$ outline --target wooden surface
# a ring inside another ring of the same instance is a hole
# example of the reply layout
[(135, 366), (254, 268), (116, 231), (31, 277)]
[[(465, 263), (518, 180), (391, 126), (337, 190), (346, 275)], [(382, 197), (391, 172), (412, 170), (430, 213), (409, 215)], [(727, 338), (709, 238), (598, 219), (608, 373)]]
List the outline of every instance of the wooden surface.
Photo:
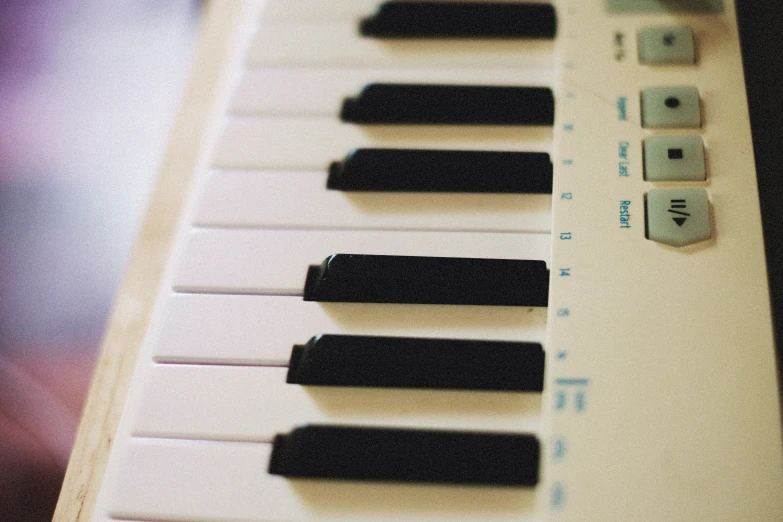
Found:
[(205, 4), (190, 80), (149, 205), (115, 303), (94, 372), (80, 425), (53, 520), (60, 522), (88, 521), (91, 517), (140, 347), (144, 340), (147, 326), (191, 182), (201, 158), (210, 127), (219, 114), (218, 101), (226, 80), (225, 70), (232, 52), (243, 6), (239, 0), (219, 0)]

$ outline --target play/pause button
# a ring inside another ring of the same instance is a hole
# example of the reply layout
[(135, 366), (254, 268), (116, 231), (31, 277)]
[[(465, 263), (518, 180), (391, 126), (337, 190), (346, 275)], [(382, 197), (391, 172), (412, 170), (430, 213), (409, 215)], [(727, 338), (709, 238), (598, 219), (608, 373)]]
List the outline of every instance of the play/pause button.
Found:
[(711, 237), (711, 231), (709, 201), (706, 189), (684, 188), (682, 189), (653, 189), (647, 195), (647, 236), (650, 240), (678, 247), (684, 246), (706, 240)]

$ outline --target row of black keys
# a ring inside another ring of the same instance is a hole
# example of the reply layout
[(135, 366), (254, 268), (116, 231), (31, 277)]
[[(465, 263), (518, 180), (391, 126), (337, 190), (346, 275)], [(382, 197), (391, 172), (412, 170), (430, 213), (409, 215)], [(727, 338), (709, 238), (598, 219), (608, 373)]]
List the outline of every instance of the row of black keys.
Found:
[(287, 435), (277, 435), (274, 440), (268, 469), (270, 474), (294, 478), (312, 478), (346, 480), (511, 486), (535, 486), (539, 477), (540, 443), (534, 435), (521, 434), (489, 433), (313, 425), (297, 427)]
[[(541, 446), (534, 435), (309, 425), (275, 437), (268, 472), (288, 477), (382, 481), (519, 486), (533, 486), (537, 481)], [(543, 388), (545, 356), (541, 344), (535, 343), (330, 335), (321, 335), (293, 348), (286, 382), (301, 385), (480, 390), (487, 391), (540, 392)], [(309, 269), (304, 299), (318, 301), (460, 304), (495, 304), (529, 306), (546, 306), (549, 273), (542, 261), (350, 255), (338, 254)]]
[[(534, 486), (539, 480), (540, 443), (533, 435), (309, 425), (275, 437), (268, 472), (289, 477), (518, 486)], [(540, 344), (528, 343), (323, 335), (293, 348), (286, 382), (304, 385), (350, 386), (511, 391), (542, 391), (545, 358)], [(549, 273), (542, 261), (344, 255), (340, 253), (309, 269), (304, 299), (315, 301), (546, 306)], [(331, 164), (328, 188), (342, 190), (405, 190), (409, 191), (550, 193), (552, 169), (548, 154), (522, 153), (366, 149), (352, 152), (343, 162)], [(409, 86), (373, 84), (345, 103), (340, 117), (345, 121), (368, 124), (462, 124), (551, 125), (554, 117), (553, 98), (550, 90), (506, 87)], [(550, 5), (426, 2), (388, 2), (361, 25), (361, 34), (383, 37), (554, 37), (554, 12)], [(475, 172), (493, 172), (491, 181)]]
[(554, 96), (550, 88), (542, 87), (458, 85), (372, 83), (365, 86), (356, 97), (345, 98), (340, 115), (342, 121), (364, 124), (440, 124), (463, 125), (533, 125), (548, 126), (554, 123)]
[[(536, 485), (538, 479), (539, 443), (535, 436), (524, 434), (504, 434), (312, 425), (298, 428), (289, 434), (275, 436), (269, 468), (269, 473), (291, 477), (360, 480), (522, 486)], [(541, 391), (543, 387), (544, 353), (539, 343), (528, 343), (327, 335), (320, 335), (304, 345), (295, 345), (290, 361), (287, 382), (304, 385), (359, 386), (405, 388), (460, 389), (506, 391)]]
[(328, 302), (423, 304), (513, 306), (547, 306), (550, 273), (544, 261), (505, 259), (458, 258), (435, 257), (335, 254), (326, 258), (322, 264), (309, 266), (304, 289), (304, 300)]
[(556, 14), (553, 6), (546, 4), (486, 2), (426, 2), (393, 1), (382, 3), (374, 15), (363, 20), (360, 25), (360, 33), (365, 36), (381, 38), (554, 38), (556, 31)]
[[(531, 486), (537, 483), (540, 451), (538, 439), (531, 435), (311, 425), (294, 429), (290, 434), (275, 436), (269, 467), (269, 473), (290, 477), (355, 480), (522, 486)], [(544, 354), (541, 344), (533, 343), (331, 335), (320, 335), (293, 349), (289, 365), (287, 383), (310, 385), (510, 391), (539, 391), (543, 390)]]
[(355, 149), (343, 161), (331, 163), (327, 180), (327, 189), (346, 191), (430, 192), (539, 194), (551, 194), (553, 183), (553, 168), (549, 153), (405, 149)]
[(340, 335), (318, 335), (303, 345), (295, 345), (292, 351), (286, 383), (292, 384), (318, 386), (447, 389), (482, 391), (538, 392), (543, 391), (545, 357), (540, 343), (498, 341)]
[[(346, 191), (462, 192), (482, 193), (551, 193), (553, 169), (549, 153), (515, 152), (385, 149), (358, 149), (349, 154), (345, 159), (330, 166), (327, 188)], [(345, 100), (341, 114), (342, 121), (364, 124), (473, 124), (496, 125), (552, 125), (554, 117), (554, 98), (549, 88), (433, 85), (369, 84), (359, 96)]]

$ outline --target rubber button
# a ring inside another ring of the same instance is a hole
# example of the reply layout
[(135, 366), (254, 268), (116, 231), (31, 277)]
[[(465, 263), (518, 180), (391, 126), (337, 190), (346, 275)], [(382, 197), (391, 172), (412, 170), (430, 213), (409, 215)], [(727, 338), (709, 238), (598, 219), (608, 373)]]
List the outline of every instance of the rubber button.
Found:
[(672, 135), (670, 136), (649, 136), (644, 143), (644, 180), (649, 181), (661, 182), (672, 181), (702, 181), (706, 180), (705, 158), (703, 142), (701, 136), (691, 135)]
[(648, 27), (641, 30), (638, 36), (638, 53), (640, 63), (651, 65), (690, 65), (696, 62), (695, 41), (693, 32), (689, 26), (669, 26), (667, 27)]
[(701, 128), (701, 116), (699, 90), (694, 87), (654, 87), (643, 90), (641, 96), (642, 118), (642, 127), (655, 129), (662, 128)]
[(689, 245), (709, 239), (711, 235), (709, 200), (706, 190), (695, 188), (684, 188), (680, 189), (653, 189), (647, 195), (647, 236), (650, 240), (678, 247)]

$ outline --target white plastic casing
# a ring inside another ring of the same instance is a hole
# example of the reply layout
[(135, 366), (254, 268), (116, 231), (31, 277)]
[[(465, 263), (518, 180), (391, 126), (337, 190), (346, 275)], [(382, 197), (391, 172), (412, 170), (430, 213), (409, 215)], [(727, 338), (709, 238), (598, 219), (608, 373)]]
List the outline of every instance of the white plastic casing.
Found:
[[(718, 14), (608, 14), (603, 0), (557, 0), (558, 34), (555, 42), (380, 42), (357, 37), (356, 20), (373, 12), (377, 0), (274, 0), (247, 2), (246, 25), (226, 37), (236, 52), (228, 77), (236, 77), (236, 88), (215, 101), (225, 117), (215, 125), (185, 212), (138, 365), (92, 520), (261, 521), (355, 520), (542, 521), (783, 520), (783, 462), (776, 368), (751, 138), (733, 0)], [(543, 444), (540, 485), (530, 489), (290, 480), (266, 473), (271, 436), (306, 421), (537, 433)], [(283, 383), (290, 346), (318, 333), (337, 333), (536, 341), (545, 344), (548, 370), (543, 394), (436, 391), (309, 389)], [(306, 266), (347, 248), (359, 253), (545, 259), (551, 271), (549, 309), (304, 303), (300, 297)], [(347, 196), (322, 190), (327, 165), (358, 146), (551, 151), (555, 172), (553, 196), (431, 195)], [(544, 85), (556, 90), (555, 128), (352, 126), (338, 122), (334, 104), (368, 81), (395, 81)], [(645, 238), (645, 195), (651, 188), (704, 187), (711, 202), (712, 239), (680, 249)], [(642, 176), (642, 143), (645, 136), (673, 132), (704, 136), (708, 180), (698, 183), (646, 183)], [(640, 90), (656, 86), (696, 86), (701, 94), (702, 129), (646, 132), (640, 125)], [(648, 66), (637, 63), (636, 34), (643, 27), (685, 24), (694, 29), (698, 54), (695, 66)]]

